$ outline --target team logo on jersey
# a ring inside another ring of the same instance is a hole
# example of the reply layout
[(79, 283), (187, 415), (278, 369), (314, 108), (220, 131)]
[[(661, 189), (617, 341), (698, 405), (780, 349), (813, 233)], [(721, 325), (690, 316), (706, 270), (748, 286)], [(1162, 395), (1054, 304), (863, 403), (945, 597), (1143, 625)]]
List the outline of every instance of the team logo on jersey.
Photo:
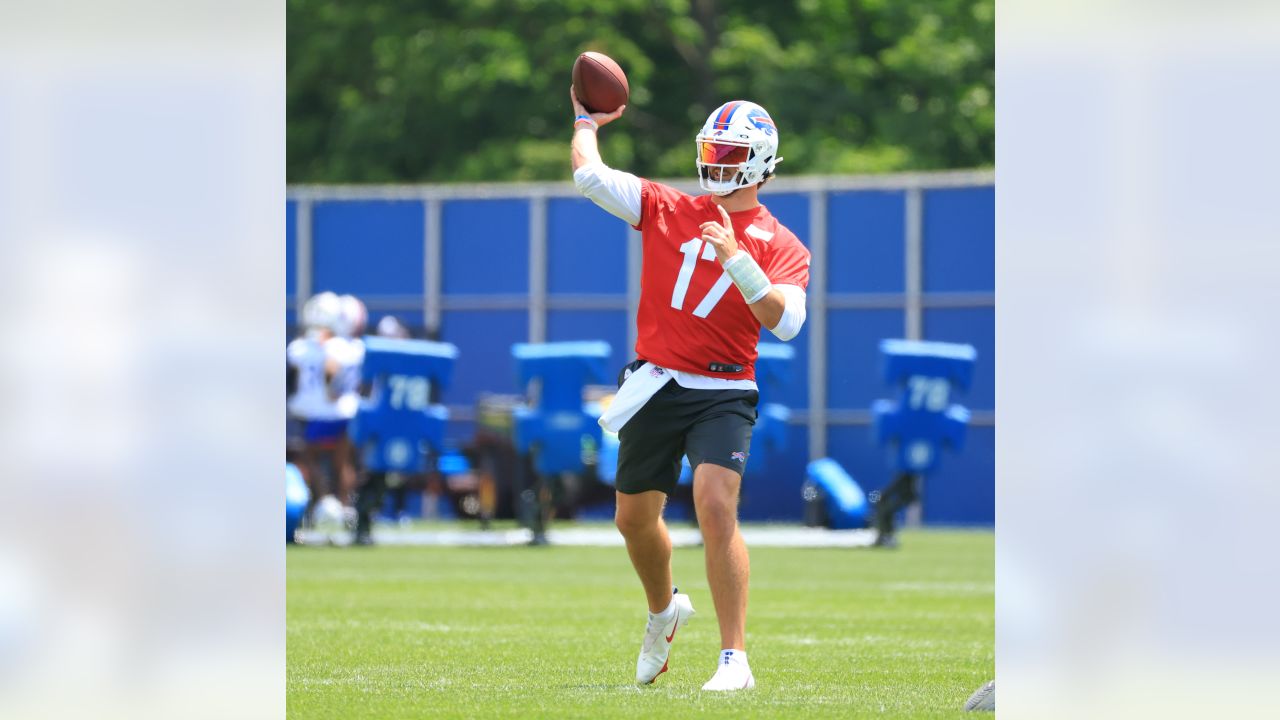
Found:
[(735, 451), (730, 454), (731, 459), (740, 462), (745, 463), (746, 459), (746, 453), (739, 451)]
[(761, 130), (767, 135), (772, 135), (776, 130), (776, 126), (772, 120), (764, 110), (759, 108), (754, 108), (747, 114), (747, 120), (755, 127)]

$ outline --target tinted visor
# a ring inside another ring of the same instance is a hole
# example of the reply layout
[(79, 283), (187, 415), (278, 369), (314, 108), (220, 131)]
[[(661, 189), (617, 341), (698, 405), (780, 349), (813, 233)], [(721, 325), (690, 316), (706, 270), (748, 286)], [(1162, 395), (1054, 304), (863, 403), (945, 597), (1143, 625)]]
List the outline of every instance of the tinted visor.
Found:
[(712, 142), (700, 142), (699, 147), (700, 160), (705, 164), (726, 165), (736, 165), (747, 161), (750, 148), (742, 146), (721, 144)]

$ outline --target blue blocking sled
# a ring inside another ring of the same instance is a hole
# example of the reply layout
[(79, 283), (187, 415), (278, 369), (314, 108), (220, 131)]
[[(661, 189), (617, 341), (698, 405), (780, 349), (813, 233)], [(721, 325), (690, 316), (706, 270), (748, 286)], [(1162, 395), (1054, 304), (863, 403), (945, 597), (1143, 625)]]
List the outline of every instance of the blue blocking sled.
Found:
[(458, 354), (457, 347), (449, 343), (384, 338), (369, 336), (365, 338), (365, 356), (362, 368), (362, 381), (370, 385), (370, 394), (363, 401), (350, 429), (352, 442), (360, 449), (364, 468), (374, 471), (415, 473), (426, 471), (428, 450), (440, 453), (449, 412), (445, 406), (431, 402), (433, 388), (447, 388)]

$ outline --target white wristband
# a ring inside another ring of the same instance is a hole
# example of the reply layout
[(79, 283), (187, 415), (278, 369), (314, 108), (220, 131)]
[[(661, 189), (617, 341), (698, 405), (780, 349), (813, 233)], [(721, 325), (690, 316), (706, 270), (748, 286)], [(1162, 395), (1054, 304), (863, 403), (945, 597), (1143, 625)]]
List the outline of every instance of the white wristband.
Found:
[(764, 298), (773, 286), (756, 261), (745, 251), (740, 250), (724, 263), (723, 267), (740, 291), (747, 304), (753, 304)]

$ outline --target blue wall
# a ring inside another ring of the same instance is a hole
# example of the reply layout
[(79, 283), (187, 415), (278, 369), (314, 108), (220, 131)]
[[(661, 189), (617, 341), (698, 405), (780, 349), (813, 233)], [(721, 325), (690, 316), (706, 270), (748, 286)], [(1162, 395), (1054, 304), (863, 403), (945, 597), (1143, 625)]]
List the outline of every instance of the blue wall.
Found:
[[(980, 357), (973, 387), (955, 398), (979, 414), (964, 452), (944, 457), (941, 470), (924, 485), (924, 520), (940, 524), (989, 524), (994, 522), (994, 306), (994, 187), (982, 186), (923, 190), (922, 226), (923, 334), (926, 339), (972, 343)], [(529, 340), (528, 310), (531, 206), (527, 198), (485, 199), (444, 199), (441, 210), (443, 306), (440, 337), (459, 346), (462, 359), (444, 401), (450, 405), (471, 406), (481, 392), (517, 393), (509, 345)], [(905, 335), (905, 189), (833, 191), (827, 194), (827, 410), (865, 412), (873, 400), (897, 395), (879, 380), (878, 340)], [(311, 200), (311, 290), (357, 293), (369, 305), (371, 323), (392, 313), (413, 327), (422, 328), (425, 267), (425, 208), (422, 200), (315, 200)], [(616, 368), (633, 358), (626, 342), (633, 318), (626, 312), (627, 227), (582, 198), (553, 196), (546, 201), (548, 341), (603, 339), (614, 348), (611, 367)], [(807, 425), (789, 427), (787, 455), (769, 459), (765, 471), (746, 478), (741, 515), (747, 519), (799, 520), (802, 510), (800, 491), (810, 444)], [(870, 492), (889, 480), (882, 451), (872, 444), (869, 426), (860, 424), (830, 424), (826, 430), (826, 449)], [(774, 398), (799, 412), (809, 409), (809, 323), (791, 344), (797, 352), (791, 382)], [(761, 196), (772, 212), (807, 244), (810, 238), (809, 195), (776, 191)], [(291, 301), (298, 285), (298, 203), (291, 199), (286, 206), (286, 288)], [(455, 423), (449, 437), (463, 441), (471, 431), (470, 423)]]

